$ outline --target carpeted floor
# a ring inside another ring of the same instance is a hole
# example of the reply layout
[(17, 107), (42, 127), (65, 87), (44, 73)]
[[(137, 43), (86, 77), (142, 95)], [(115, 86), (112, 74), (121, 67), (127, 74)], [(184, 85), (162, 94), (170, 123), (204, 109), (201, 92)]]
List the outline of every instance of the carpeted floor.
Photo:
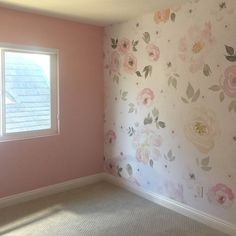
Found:
[(33, 201), (2, 209), (0, 209), (0, 235), (11, 236), (111, 236), (206, 236), (226, 236), (225, 234), (216, 231), (179, 214), (150, 202), (124, 190), (107, 183), (100, 183), (98, 184), (89, 186), (39, 199)]

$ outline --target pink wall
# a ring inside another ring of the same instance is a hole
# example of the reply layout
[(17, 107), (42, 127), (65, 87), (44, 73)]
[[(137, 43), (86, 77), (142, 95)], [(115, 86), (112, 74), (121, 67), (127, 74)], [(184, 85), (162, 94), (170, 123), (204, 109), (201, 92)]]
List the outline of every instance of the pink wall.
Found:
[(68, 180), (97, 173), (102, 171), (103, 159), (103, 114), (102, 47), (103, 29), (101, 28), (58, 19), (26, 13), (19, 12), (0, 8), (0, 42), (4, 42), (22, 44), (43, 47), (58, 48), (60, 52), (59, 72), (60, 74), (60, 123), (61, 131), (60, 135), (56, 136), (19, 141), (4, 142), (0, 144), (0, 197), (22, 192)]

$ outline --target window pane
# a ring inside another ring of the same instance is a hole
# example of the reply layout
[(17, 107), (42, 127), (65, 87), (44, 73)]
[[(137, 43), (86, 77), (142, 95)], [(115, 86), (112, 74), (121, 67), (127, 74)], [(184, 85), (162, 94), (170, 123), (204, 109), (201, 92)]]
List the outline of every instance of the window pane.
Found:
[(50, 56), (48, 55), (13, 52), (5, 52), (5, 109), (6, 129), (6, 133), (10, 133), (40, 130), (51, 128), (51, 108), (50, 99), (51, 95), (50, 82)]

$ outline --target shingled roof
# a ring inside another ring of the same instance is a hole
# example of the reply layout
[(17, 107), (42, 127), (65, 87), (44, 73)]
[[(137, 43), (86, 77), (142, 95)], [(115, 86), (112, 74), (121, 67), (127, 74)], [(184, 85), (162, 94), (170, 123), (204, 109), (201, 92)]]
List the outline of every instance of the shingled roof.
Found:
[(50, 112), (50, 87), (49, 82), (42, 68), (35, 62), (26, 57), (21, 53), (7, 53), (5, 59), (5, 77), (6, 99), (6, 133), (27, 131), (47, 129), (51, 127)]

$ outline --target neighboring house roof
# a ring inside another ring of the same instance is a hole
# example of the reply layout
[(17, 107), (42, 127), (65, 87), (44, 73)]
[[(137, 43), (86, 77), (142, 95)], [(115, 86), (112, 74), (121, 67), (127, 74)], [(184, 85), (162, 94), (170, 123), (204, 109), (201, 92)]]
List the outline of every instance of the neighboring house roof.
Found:
[(38, 130), (50, 128), (51, 124), (50, 117), (50, 87), (45, 74), (41, 67), (36, 63), (34, 61), (30, 60), (19, 53), (7, 53), (5, 60), (5, 77), (6, 99), (6, 127), (7, 133), (34, 130)]

